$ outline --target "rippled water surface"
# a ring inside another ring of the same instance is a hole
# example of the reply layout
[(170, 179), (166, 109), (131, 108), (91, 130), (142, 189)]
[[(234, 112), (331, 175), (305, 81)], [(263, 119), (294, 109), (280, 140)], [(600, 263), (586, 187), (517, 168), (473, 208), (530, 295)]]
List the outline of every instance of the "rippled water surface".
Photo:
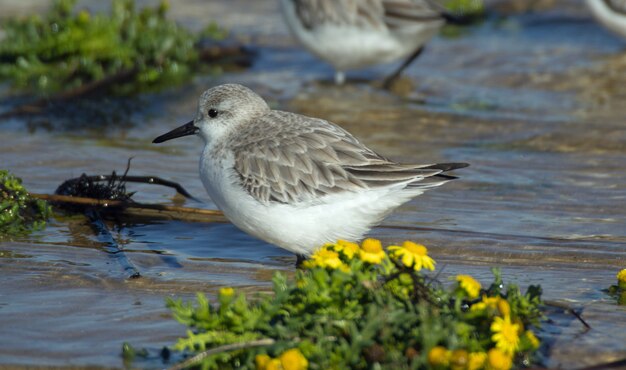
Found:
[[(348, 74), (350, 83), (339, 88), (331, 84), (332, 69), (296, 46), (286, 32), (273, 1), (222, 1), (207, 3), (188, 0), (173, 6), (173, 16), (194, 28), (216, 18), (251, 45), (256, 53), (253, 66), (244, 72), (196, 78), (190, 85), (142, 98), (132, 114), (108, 111), (121, 117), (102, 125), (91, 119), (69, 124), (53, 120), (14, 119), (1, 122), (0, 167), (13, 171), (35, 193), (52, 193), (63, 180), (81, 175), (122, 172), (129, 157), (134, 157), (130, 174), (159, 176), (182, 184), (203, 202), (181, 203), (189, 207), (214, 208), (196, 174), (201, 139), (187, 138), (156, 146), (150, 140), (195, 116), (196, 97), (207, 87), (226, 82), (244, 83), (263, 95), (273, 107), (328, 119), (342, 125), (376, 150), (394, 159), (419, 162), (464, 161), (472, 166), (457, 173), (462, 178), (423, 195), (399, 209), (371, 234), (388, 242), (410, 239), (424, 242), (443, 268), (442, 279), (463, 271), (489, 282), (491, 266), (502, 266), (505, 278), (523, 285), (542, 284), (547, 299), (566, 303), (580, 311), (593, 328), (585, 332), (578, 321), (565, 314), (554, 315), (542, 334), (552, 346), (544, 355), (545, 366), (570, 368), (626, 357), (626, 311), (601, 291), (614, 283), (616, 271), (626, 266), (626, 124), (624, 120), (626, 44), (597, 26), (582, 7), (559, 3), (546, 11), (487, 21), (458, 38), (437, 37), (407, 73), (404, 87), (393, 93), (380, 90), (377, 83), (393, 66), (382, 66)], [(146, 220), (110, 225), (114, 239), (124, 248), (127, 260), (141, 272), (142, 278), (129, 280), (120, 257), (107, 252), (107, 241), (95, 234), (84, 218), (58, 214), (47, 229), (22, 239), (0, 242), (0, 365), (124, 366), (120, 356), (122, 341), (154, 349), (172, 343), (185, 329), (166, 316), (164, 296), (190, 298), (198, 291), (212, 293), (225, 284), (252, 291), (267, 289), (274, 270), (293, 271), (293, 255), (246, 235), (228, 223)], [(130, 185), (138, 201), (181, 205), (172, 191), (154, 185)], [(21, 3), (1, 6), (18, 13), (32, 10)]]

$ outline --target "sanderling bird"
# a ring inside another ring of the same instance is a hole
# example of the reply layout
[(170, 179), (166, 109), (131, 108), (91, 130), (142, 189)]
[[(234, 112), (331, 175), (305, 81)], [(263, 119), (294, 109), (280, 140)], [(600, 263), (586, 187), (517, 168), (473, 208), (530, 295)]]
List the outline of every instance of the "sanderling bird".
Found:
[(197, 133), (205, 143), (199, 166), (200, 177), (210, 197), (232, 223), (247, 233), (297, 254), (299, 261), (326, 243), (343, 239), (356, 241), (397, 207), (429, 189), (455, 178), (442, 172), (467, 167), (466, 163), (449, 163), (418, 165), (396, 163), (374, 152), (345, 130), (328, 121), (283, 111), (272, 110), (261, 97), (246, 87), (234, 83), (211, 88), (200, 95), (198, 109), (194, 120), (154, 139), (153, 144)]
[(626, 0), (586, 0), (587, 5), (596, 19), (607, 28), (621, 36), (626, 38)]
[(336, 71), (335, 82), (342, 85), (345, 78), (344, 71), (390, 62), (408, 57), (404, 63), (385, 80), (385, 87), (389, 85), (422, 52), (424, 44), (432, 38), (446, 21), (456, 19), (431, 0), (281, 0), (281, 6), (285, 20), (295, 38), (313, 54), (332, 65)]

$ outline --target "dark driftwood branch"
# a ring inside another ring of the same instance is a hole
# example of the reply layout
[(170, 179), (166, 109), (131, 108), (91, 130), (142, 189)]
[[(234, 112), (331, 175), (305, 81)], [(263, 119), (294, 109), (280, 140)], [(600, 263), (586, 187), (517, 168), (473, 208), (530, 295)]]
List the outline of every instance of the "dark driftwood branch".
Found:
[[(107, 175), (103, 175), (85, 176), (84, 178), (94, 182), (103, 181), (108, 181), (115, 179), (123, 180), (123, 182), (132, 182), (152, 184), (160, 185), (172, 188), (176, 190), (180, 194), (187, 198), (192, 199), (197, 201), (197, 199), (190, 194), (179, 184), (175, 182), (163, 179), (158, 177), (148, 176), (131, 176), (127, 175), (128, 170), (130, 167), (130, 161), (131, 157), (126, 171), (123, 176)], [(67, 180), (65, 183), (72, 181), (78, 181), (83, 177)]]
[(53, 202), (87, 206), (101, 207), (112, 210), (123, 211), (131, 215), (154, 217), (158, 217), (170, 219), (179, 219), (196, 222), (227, 222), (222, 212), (217, 210), (209, 210), (196, 208), (154, 204), (150, 204), (112, 200), (105, 200), (93, 198), (78, 197), (62, 195), (44, 194), (38, 194), (30, 193), (33, 197)]

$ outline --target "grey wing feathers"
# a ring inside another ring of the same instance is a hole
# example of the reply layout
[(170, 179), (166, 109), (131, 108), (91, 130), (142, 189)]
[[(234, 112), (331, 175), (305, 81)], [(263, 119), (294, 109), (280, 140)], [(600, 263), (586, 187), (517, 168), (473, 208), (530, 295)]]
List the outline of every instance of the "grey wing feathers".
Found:
[(408, 165), (394, 163), (379, 155), (366, 147), (350, 134), (339, 127), (322, 120), (308, 118), (290, 113), (275, 111), (254, 123), (249, 124), (236, 136), (240, 139), (246, 137), (250, 140), (232, 143), (235, 157), (235, 170), (239, 175), (242, 185), (253, 197), (266, 204), (270, 202), (291, 203), (311, 201), (333, 193), (397, 185), (403, 187), (429, 187), (439, 185), (449, 179), (443, 177), (434, 182), (419, 184), (423, 179), (435, 176), (450, 169), (444, 165)]
[(440, 12), (434, 9), (427, 1), (407, 0), (381, 0), (384, 8), (384, 23), (391, 29), (395, 29), (399, 28), (412, 27), (416, 24), (436, 21), (440, 21), (443, 19)]
[(329, 24), (340, 25), (348, 25), (366, 29), (376, 29), (383, 30), (389, 28), (394, 29), (413, 26), (417, 23), (440, 21), (442, 18), (439, 11), (433, 8), (427, 0), (334, 0), (330, 1), (324, 0), (294, 0), (295, 10), (304, 27), (308, 29), (314, 29), (320, 26)]

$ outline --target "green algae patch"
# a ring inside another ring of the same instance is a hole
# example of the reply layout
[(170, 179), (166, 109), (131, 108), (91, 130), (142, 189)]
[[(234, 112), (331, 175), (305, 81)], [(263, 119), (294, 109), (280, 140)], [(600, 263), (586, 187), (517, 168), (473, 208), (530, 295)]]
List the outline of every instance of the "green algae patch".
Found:
[(133, 0), (112, 0), (110, 14), (92, 14), (86, 10), (75, 9), (76, 0), (56, 0), (47, 14), (5, 20), (1, 26), (3, 36), (0, 42), (0, 78), (10, 81), (15, 89), (23, 93), (42, 96), (59, 95), (70, 92), (79, 95), (81, 87), (87, 90), (103, 85), (121, 96), (187, 81), (199, 67), (199, 54), (195, 46), (203, 36), (219, 40), (225, 33), (213, 24), (201, 33), (193, 33), (166, 18), (169, 5), (165, 0), (157, 6), (138, 9)]
[(483, 0), (448, 0), (443, 3), (443, 6), (447, 12), (454, 16), (458, 20), (455, 22), (449, 22), (445, 24), (440, 33), (442, 37), (452, 39), (462, 37), (470, 32), (470, 26), (479, 24), (485, 20), (486, 16), (485, 6)]
[(379, 240), (367, 239), (360, 245), (344, 241), (326, 245), (305, 261), (292, 282), (284, 274), (276, 273), (273, 279), (273, 294), (258, 295), (251, 300), (231, 287), (222, 287), (214, 303), (201, 293), (194, 304), (168, 298), (167, 305), (172, 311), (174, 318), (188, 327), (187, 336), (179, 340), (174, 349), (188, 354), (190, 358), (172, 369), (195, 367), (206, 369), (298, 369), (505, 369), (533, 362), (533, 354), (541, 344), (533, 332), (542, 316), (541, 287), (532, 286), (523, 294), (515, 284), (504, 285), (498, 270), (494, 270), (494, 281), (485, 286), (469, 275), (457, 275), (450, 284), (441, 284), (425, 270), (435, 270), (436, 263), (428, 254), (425, 246), (410, 242), (383, 248)]
[(43, 228), (51, 213), (51, 208), (46, 201), (38, 199), (32, 197), (24, 187), (20, 178), (14, 176), (5, 170), (0, 170), (0, 239), (6, 236), (13, 236), (26, 234), (34, 230), (38, 230)]

